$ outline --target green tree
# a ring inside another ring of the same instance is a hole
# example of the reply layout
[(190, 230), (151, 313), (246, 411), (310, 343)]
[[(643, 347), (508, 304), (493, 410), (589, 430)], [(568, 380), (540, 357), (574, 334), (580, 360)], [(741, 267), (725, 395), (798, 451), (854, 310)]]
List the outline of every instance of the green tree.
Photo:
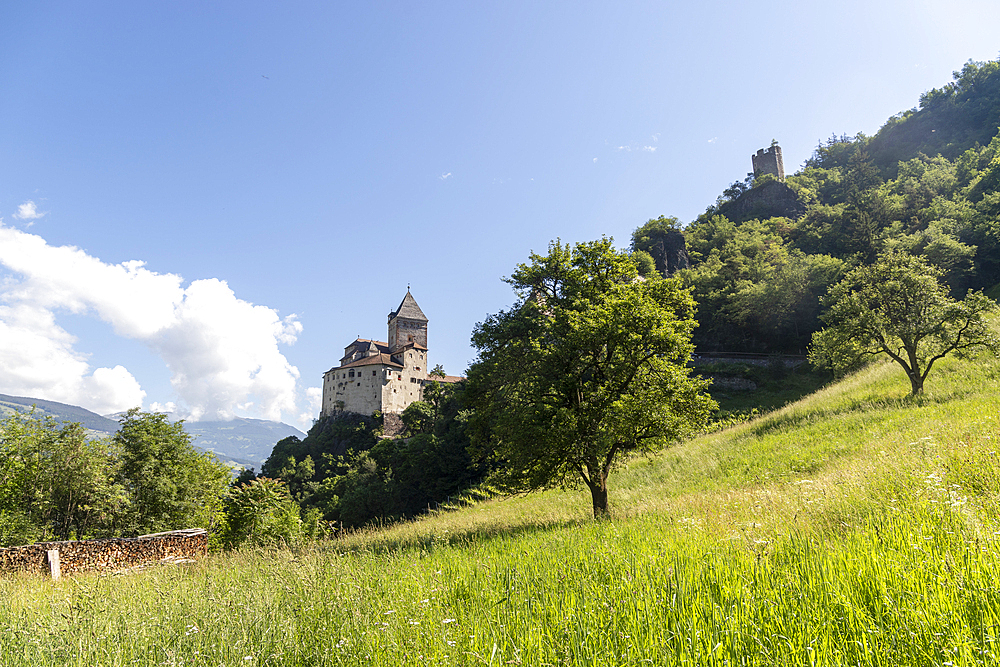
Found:
[(232, 488), (226, 496), (222, 505), (222, 518), (218, 536), (219, 543), (225, 548), (232, 548), (242, 545), (266, 546), (295, 544), (303, 538), (303, 530), (299, 507), (291, 497), (287, 486), (279, 480), (261, 477)]
[(119, 478), (129, 497), (129, 511), (120, 519), (121, 534), (134, 535), (197, 526), (210, 527), (230, 481), (229, 469), (211, 454), (199, 451), (193, 445), (181, 422), (170, 423), (163, 414), (141, 412), (136, 408), (130, 410), (119, 420), (120, 426), (113, 439), (121, 451), (121, 466)]
[(435, 419), (435, 407), (432, 403), (424, 401), (414, 401), (402, 411), (401, 418), (406, 428), (407, 435), (413, 435), (429, 432), (433, 427)]
[(32, 414), (16, 413), (0, 422), (0, 545), (23, 544), (37, 540), (83, 538), (110, 535), (112, 516), (123, 509), (126, 502), (122, 489), (113, 479), (118, 464), (110, 443), (103, 439), (90, 439), (80, 423), (60, 422), (48, 416), (39, 417)]
[(496, 458), (504, 483), (531, 490), (580, 478), (590, 489), (595, 517), (608, 513), (608, 477), (615, 464), (630, 452), (656, 450), (705, 423), (715, 403), (702, 392), (707, 382), (690, 378), (686, 364), (692, 351), (691, 334), (696, 325), (694, 300), (677, 280), (654, 276), (644, 280), (638, 279), (636, 266), (627, 253), (614, 250), (610, 239), (572, 246), (552, 242), (547, 255), (531, 254), (529, 263), (519, 265), (508, 281), (520, 297), (515, 305), (477, 325), (471, 339), (479, 354), (469, 371), (467, 401), (474, 410), (471, 426), (476, 447)]
[(983, 316), (996, 308), (996, 304), (980, 292), (970, 292), (962, 302), (949, 297), (947, 288), (939, 281), (942, 271), (918, 257), (900, 253), (886, 253), (874, 265), (858, 267), (846, 275), (822, 301), (829, 309), (821, 318), (827, 326), (814, 335), (810, 356), (815, 363), (841, 369), (853, 367), (879, 354), (886, 354), (903, 368), (911, 382), (911, 395), (921, 394), (927, 376), (936, 361), (951, 353), (961, 353), (979, 348), (997, 349), (997, 342)]

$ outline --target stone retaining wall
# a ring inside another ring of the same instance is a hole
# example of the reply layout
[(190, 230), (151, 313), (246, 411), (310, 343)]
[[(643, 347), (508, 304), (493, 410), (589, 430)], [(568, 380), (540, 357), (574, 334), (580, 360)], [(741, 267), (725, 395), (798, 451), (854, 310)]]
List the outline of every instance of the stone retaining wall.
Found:
[[(57, 578), (59, 572), (66, 574), (87, 571), (110, 571), (152, 564), (163, 561), (193, 560), (207, 555), (207, 532), (203, 529), (188, 529), (128, 538), (120, 538), (76, 541), (48, 542), (16, 547), (0, 548), (0, 572), (22, 572), (50, 574)], [(58, 563), (50, 562), (49, 555), (53, 550), (58, 552)]]

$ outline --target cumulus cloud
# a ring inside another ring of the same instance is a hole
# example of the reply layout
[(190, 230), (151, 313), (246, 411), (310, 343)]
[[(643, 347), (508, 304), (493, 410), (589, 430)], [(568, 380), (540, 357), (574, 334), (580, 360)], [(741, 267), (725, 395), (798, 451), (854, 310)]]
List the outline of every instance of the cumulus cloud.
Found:
[(51, 311), (34, 304), (16, 301), (10, 305), (0, 305), (0, 391), (10, 394), (37, 397), (62, 402), (81, 405), (100, 414), (106, 414), (141, 405), (146, 394), (135, 379), (124, 367), (99, 368), (91, 372), (86, 357), (73, 349), (76, 338), (57, 325)]
[(319, 414), (322, 404), (322, 387), (310, 387), (305, 390), (306, 398), (306, 410), (299, 415), (299, 422), (306, 430), (310, 427), (315, 416)]
[(656, 151), (656, 147), (647, 145), (642, 147), (642, 150), (646, 152), (654, 152)]
[(34, 201), (28, 199), (28, 201), (19, 205), (17, 213), (13, 214), (13, 218), (24, 220), (35, 220), (43, 217), (48, 212), (39, 212)]
[(445, 180), (451, 177), (452, 173), (451, 172), (447, 172), (447, 173), (442, 174), (439, 176), (439, 180)]
[(716, 143), (717, 141), (717, 137), (710, 138), (712, 139), (707, 140), (707, 143)]
[(224, 281), (213, 279), (197, 280), (186, 285), (179, 275), (150, 272), (140, 260), (109, 265), (73, 246), (49, 246), (42, 237), (0, 225), (0, 263), (15, 275), (0, 286), (0, 391), (38, 396), (81, 405), (101, 413), (113, 412), (140, 404), (145, 394), (135, 379), (124, 367), (90, 369), (85, 356), (74, 350), (75, 338), (55, 322), (59, 311), (95, 316), (110, 324), (117, 335), (141, 341), (161, 357), (170, 371), (172, 385), (180, 400), (176, 410), (189, 419), (230, 419), (242, 406), (267, 419), (280, 419), (282, 412), (296, 412), (295, 390), (299, 373), (280, 352), (279, 345), (292, 345), (303, 328), (293, 315), (281, 318), (275, 310), (239, 299)]

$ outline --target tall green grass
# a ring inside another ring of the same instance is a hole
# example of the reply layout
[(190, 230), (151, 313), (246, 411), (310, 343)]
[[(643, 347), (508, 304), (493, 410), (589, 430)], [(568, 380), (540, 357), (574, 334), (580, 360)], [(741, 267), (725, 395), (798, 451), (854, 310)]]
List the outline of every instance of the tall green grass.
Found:
[(1000, 467), (998, 463), (1000, 365), (991, 354), (967, 361), (948, 360), (928, 381), (928, 395), (910, 400), (906, 379), (891, 365), (878, 365), (753, 422), (687, 442), (658, 456), (634, 460), (610, 478), (614, 519), (594, 522), (584, 492), (571, 489), (497, 500), (381, 530), (373, 529), (296, 551), (249, 551), (211, 556), (198, 564), (117, 576), (82, 576), (57, 582), (27, 577), (0, 579), (0, 665), (351, 665), (359, 664), (523, 665), (974, 665), (999, 663), (1000, 607)]

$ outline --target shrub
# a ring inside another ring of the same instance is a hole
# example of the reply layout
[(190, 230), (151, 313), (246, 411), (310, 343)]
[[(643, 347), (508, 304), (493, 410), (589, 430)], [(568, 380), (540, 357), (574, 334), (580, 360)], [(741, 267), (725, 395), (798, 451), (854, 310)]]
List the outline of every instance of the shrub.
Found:
[(231, 489), (223, 504), (221, 528), (218, 534), (218, 544), (224, 548), (234, 548), (241, 545), (264, 546), (297, 544), (304, 536), (298, 506), (292, 498), (286, 485), (279, 480), (261, 477)]

